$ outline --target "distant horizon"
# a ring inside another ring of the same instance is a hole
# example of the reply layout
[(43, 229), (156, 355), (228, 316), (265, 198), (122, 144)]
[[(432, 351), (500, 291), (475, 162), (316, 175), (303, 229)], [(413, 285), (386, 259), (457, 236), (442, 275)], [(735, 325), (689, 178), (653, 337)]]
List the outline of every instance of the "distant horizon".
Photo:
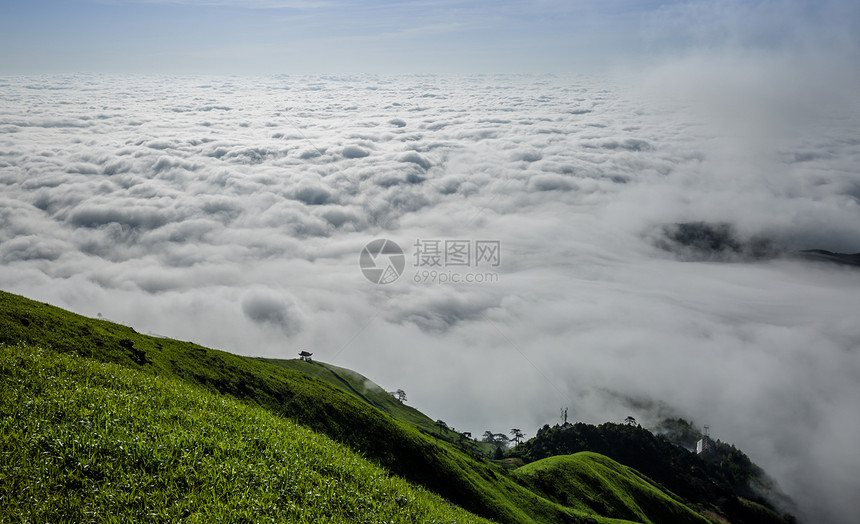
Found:
[(178, 77), (249, 78), (259, 77), (263, 78), (294, 77), (353, 77), (368, 76), (391, 77), (436, 77), (440, 76), (457, 77), (547, 77), (553, 78), (574, 77), (595, 77), (599, 78), (614, 76), (610, 73), (565, 72), (561, 73), (551, 72), (417, 72), (349, 72), (339, 71), (300, 72), (292, 73), (282, 72), (260, 73), (180, 73), (150, 71), (152, 72), (124, 72), (94, 71), (81, 70), (79, 71), (59, 71), (39, 73), (10, 73), (0, 75), (4, 77), (66, 76), (84, 75), (125, 77), (130, 76), (147, 76), (151, 77), (166, 76)]
[(808, 2), (804, 0), (747, 2), (739, 0), (716, 2), (615, 0), (611, 2), (546, 0), (541, 2), (505, 0), (488, 5), (477, 1), (425, 0), (353, 2), (349, 1), (129, 0), (35, 0), (0, 4), (0, 75), (84, 72), (112, 73), (273, 74), (312, 74), (324, 72), (401, 74), (415, 72), (454, 74), (473, 71), (531, 73), (587, 73), (646, 68), (700, 54), (802, 54), (826, 49), (832, 54), (857, 45), (860, 7), (846, 0)]

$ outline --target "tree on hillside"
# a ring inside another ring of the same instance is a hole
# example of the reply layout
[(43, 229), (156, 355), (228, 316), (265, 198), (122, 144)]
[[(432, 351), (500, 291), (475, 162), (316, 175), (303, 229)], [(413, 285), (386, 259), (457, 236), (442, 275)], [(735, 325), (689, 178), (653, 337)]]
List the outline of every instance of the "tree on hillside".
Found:
[(509, 441), (509, 439), (506, 434), (500, 433), (498, 433), (494, 435), (496, 444), (501, 448), (506, 447)]
[(492, 431), (488, 430), (484, 432), (482, 441), (486, 443), (494, 444), (496, 442), (495, 439), (495, 435)]
[(519, 443), (523, 440), (524, 436), (523, 432), (518, 428), (513, 428), (510, 432), (513, 438), (514, 443), (515, 446), (520, 444)]
[(390, 392), (389, 393), (402, 403), (406, 402), (407, 399), (405, 391), (401, 389), (397, 389), (396, 391)]
[(440, 419), (436, 420), (435, 425), (439, 428), (440, 432), (440, 433), (444, 430), (448, 430), (449, 428), (447, 424), (443, 420)]
[(633, 416), (629, 416), (625, 419), (624, 424), (630, 426), (636, 426), (637, 424), (636, 420)]

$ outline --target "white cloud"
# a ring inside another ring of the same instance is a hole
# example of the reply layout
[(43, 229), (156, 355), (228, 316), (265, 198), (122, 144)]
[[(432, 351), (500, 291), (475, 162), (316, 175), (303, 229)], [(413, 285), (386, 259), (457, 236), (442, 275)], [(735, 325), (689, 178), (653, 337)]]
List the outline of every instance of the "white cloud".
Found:
[(282, 292), (276, 292), (267, 288), (253, 288), (245, 294), (242, 303), (242, 311), (249, 319), (256, 323), (276, 326), (287, 334), (293, 334), (299, 330), (301, 322), (296, 307), (292, 298)]
[[(567, 405), (575, 418), (592, 422), (654, 415), (634, 412), (625, 397), (662, 404), (667, 411), (711, 425), (715, 435), (744, 449), (801, 502), (806, 513), (848, 522), (860, 461), (841, 452), (858, 429), (849, 415), (860, 393), (857, 271), (796, 261), (686, 263), (654, 245), (653, 234), (666, 224), (693, 221), (726, 222), (743, 238), (765, 236), (784, 247), (860, 251), (858, 188), (857, 98), (836, 68), (817, 69), (834, 81), (791, 87), (804, 74), (771, 57), (727, 55), (705, 68), (694, 60), (656, 67), (635, 90), (590, 77), (494, 76), (199, 78), (122, 77), (16, 78), (5, 80), (0, 145), (0, 287), (154, 332), (241, 353), (291, 358), (301, 349), (365, 374), (389, 389), (403, 387), (416, 407), (471, 432), (541, 427)], [(423, 282), (413, 256), (416, 239), (500, 240), (501, 265), (467, 268), (474, 273), (495, 272), (498, 281), (454, 285)], [(359, 250), (373, 238), (391, 238), (407, 251), (406, 272), (393, 284), (374, 286), (359, 272)]]

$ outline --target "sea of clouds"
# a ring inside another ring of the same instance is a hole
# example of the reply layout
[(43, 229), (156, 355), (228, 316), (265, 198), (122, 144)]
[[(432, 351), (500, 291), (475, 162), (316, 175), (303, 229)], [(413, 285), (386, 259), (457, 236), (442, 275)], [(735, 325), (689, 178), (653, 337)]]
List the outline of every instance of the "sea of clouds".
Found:
[[(860, 115), (856, 93), (842, 83), (808, 83), (787, 64), (759, 63), (745, 71), (713, 60), (705, 65), (667, 67), (622, 80), (583, 76), (435, 76), (187, 77), (74, 75), (0, 78), (0, 288), (130, 325), (140, 331), (188, 340), (242, 354), (292, 358), (303, 348), (322, 360), (357, 370), (389, 389), (404, 388), (411, 404), (461, 430), (505, 432), (516, 426), (531, 434), (568, 406), (571, 419), (597, 423), (634, 416), (646, 425), (661, 416), (680, 416), (711, 427), (713, 437), (736, 444), (773, 475), (812, 521), (849, 521), (860, 490), (860, 455), (853, 451), (860, 433), (860, 269), (783, 259), (755, 262), (690, 262), (654, 245), (662, 225), (692, 221), (729, 223), (740, 236), (763, 236), (786, 248), (860, 252)], [(430, 268), (414, 256), (426, 240), (498, 241), (497, 265), (470, 259), (468, 266)], [(361, 248), (376, 237), (394, 240), (407, 254), (401, 279), (382, 286), (366, 280), (358, 266)], [(481, 283), (442, 283), (429, 271), (477, 275)]]

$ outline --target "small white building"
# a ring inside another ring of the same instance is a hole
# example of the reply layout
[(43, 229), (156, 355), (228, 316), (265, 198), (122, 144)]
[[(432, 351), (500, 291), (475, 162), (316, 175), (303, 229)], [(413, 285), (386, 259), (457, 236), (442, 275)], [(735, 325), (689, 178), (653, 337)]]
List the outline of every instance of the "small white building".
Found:
[(712, 455), (716, 453), (716, 446), (714, 442), (709, 438), (706, 434), (703, 438), (698, 441), (696, 447), (696, 451), (697, 455)]

